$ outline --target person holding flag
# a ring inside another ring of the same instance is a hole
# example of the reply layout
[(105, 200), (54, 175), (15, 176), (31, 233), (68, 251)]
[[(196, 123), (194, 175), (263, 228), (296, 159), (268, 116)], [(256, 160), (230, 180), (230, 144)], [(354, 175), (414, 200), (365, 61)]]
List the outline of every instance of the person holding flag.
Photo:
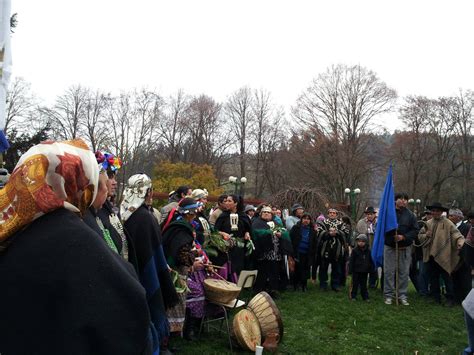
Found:
[(411, 262), (411, 248), (414, 240), (418, 233), (418, 225), (416, 217), (407, 207), (408, 197), (407, 193), (397, 193), (395, 196), (395, 211), (398, 228), (390, 230), (385, 233), (384, 252), (384, 295), (386, 304), (391, 304), (393, 299), (396, 298), (396, 302), (400, 301), (402, 305), (407, 306), (409, 305), (407, 296), (407, 292), (409, 276), (409, 270)]
[(391, 305), (395, 297), (397, 305), (399, 300), (402, 305), (409, 306), (407, 293), (409, 274), (409, 269), (411, 261), (411, 245), (418, 232), (418, 226), (416, 216), (407, 208), (408, 196), (406, 193), (400, 193), (394, 194), (393, 180), (392, 175), (392, 166), (390, 166), (380, 204), (372, 252), (372, 258), (376, 268), (383, 267), (384, 273), (384, 290), (385, 304)]

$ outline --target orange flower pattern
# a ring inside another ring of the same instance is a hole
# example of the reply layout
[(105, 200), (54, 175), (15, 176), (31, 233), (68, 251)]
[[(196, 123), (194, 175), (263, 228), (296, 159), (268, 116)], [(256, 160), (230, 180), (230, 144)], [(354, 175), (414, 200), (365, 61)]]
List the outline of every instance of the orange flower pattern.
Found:
[(58, 142), (48, 141), (33, 147), (21, 157), (11, 176), (9, 181), (0, 192), (0, 251), (6, 245), (5, 241), (16, 232), (42, 215), (63, 207), (76, 212), (82, 212), (91, 204), (94, 197), (98, 180), (98, 169), (94, 155), (82, 140), (71, 140), (73, 141)]

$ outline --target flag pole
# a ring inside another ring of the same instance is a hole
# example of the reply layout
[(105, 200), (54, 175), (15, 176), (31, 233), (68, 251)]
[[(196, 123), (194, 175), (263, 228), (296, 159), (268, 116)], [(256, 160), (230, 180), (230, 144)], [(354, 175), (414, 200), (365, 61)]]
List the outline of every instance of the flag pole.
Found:
[(395, 291), (396, 303), (397, 307), (399, 304), (399, 252), (398, 233), (398, 228), (395, 233), (396, 245), (395, 244), (396, 248), (396, 281), (396, 287)]

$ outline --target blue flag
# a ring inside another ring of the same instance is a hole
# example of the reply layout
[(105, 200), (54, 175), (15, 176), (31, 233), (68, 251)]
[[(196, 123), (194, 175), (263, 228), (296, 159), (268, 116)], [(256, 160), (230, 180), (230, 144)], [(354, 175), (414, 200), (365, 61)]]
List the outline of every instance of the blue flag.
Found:
[(10, 146), (10, 145), (3, 132), (3, 130), (0, 130), (0, 153), (2, 153), (6, 151)]
[(379, 207), (376, 229), (371, 254), (373, 260), (376, 268), (383, 265), (384, 244), (385, 234), (390, 231), (396, 229), (398, 226), (395, 208), (394, 193), (392, 174), (392, 166), (390, 165), (385, 185)]

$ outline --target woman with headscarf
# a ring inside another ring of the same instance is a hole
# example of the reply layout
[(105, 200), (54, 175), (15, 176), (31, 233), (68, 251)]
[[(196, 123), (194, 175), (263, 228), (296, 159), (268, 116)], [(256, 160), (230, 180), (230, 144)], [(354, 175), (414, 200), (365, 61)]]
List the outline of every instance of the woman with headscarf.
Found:
[(175, 221), (171, 222), (163, 233), (163, 246), (168, 265), (179, 273), (180, 277), (187, 282), (189, 289), (188, 295), (181, 295), (181, 303), (168, 313), (170, 323), (175, 325), (175, 331), (181, 331), (184, 321), (184, 338), (188, 340), (195, 340), (195, 329), (199, 321), (204, 315), (204, 303), (205, 305), (203, 282), (206, 276), (204, 269), (209, 262), (207, 256), (203, 250), (197, 238), (194, 224), (196, 215), (201, 204), (191, 198), (185, 198), (178, 204), (178, 216)]
[(169, 269), (165, 259), (161, 242), (161, 232), (157, 220), (149, 209), (146, 202), (152, 198), (152, 180), (145, 174), (137, 174), (130, 177), (124, 193), (123, 201), (120, 207), (120, 214), (126, 230), (135, 248), (139, 279), (146, 291), (151, 318), (156, 330), (154, 337), (154, 345), (159, 344), (169, 336), (169, 325), (166, 314), (166, 309), (172, 307), (178, 303), (178, 297), (170, 276)]
[(197, 210), (197, 212), (193, 223), (195, 228), (196, 233), (196, 237), (200, 244), (204, 244), (205, 240), (209, 237), (212, 231), (211, 228), (212, 228), (206, 215), (205, 216), (205, 211), (208, 195), (208, 191), (205, 189), (196, 189), (192, 191), (191, 196), (196, 202), (200, 204)]
[(235, 195), (228, 195), (226, 202), (226, 210), (218, 218), (215, 224), (215, 229), (219, 231), (223, 238), (227, 239), (232, 236), (236, 242), (235, 246), (230, 250), (229, 254), (230, 268), (223, 269), (227, 272), (227, 278), (231, 281), (236, 283), (238, 276), (245, 265), (245, 258), (247, 244), (251, 239), (251, 223), (249, 217), (244, 213), (244, 209), (242, 197)]
[(99, 212), (107, 198), (108, 192), (107, 184), (108, 178), (104, 169), (100, 164), (98, 168), (99, 172), (99, 177), (96, 197), (90, 207), (86, 210), (83, 218), (85, 223), (96, 232), (98, 236), (104, 239), (107, 244), (115, 253), (120, 254), (122, 249), (122, 242), (119, 235), (115, 232), (108, 219), (101, 219), (99, 216)]
[(291, 243), (288, 232), (284, 227), (275, 220), (272, 212), (272, 208), (268, 206), (263, 206), (260, 211), (259, 215), (253, 219), (252, 226), (253, 235), (252, 236), (255, 246), (255, 254), (258, 272), (256, 282), (254, 287), (256, 292), (266, 291), (274, 298), (278, 296), (280, 270), (279, 265), (282, 260), (284, 255), (289, 255), (291, 252)]
[(94, 155), (82, 140), (60, 142), (47, 142), (34, 146), (21, 157), (7, 185), (0, 192), (0, 210), (3, 216), (0, 226), (0, 305), (0, 354), (130, 354), (151, 353), (150, 338), (150, 319), (145, 292), (137, 279), (133, 268), (108, 247), (105, 241), (82, 221), (81, 216), (97, 195), (98, 171)]
[(104, 224), (111, 226), (110, 231), (111, 236), (117, 247), (118, 252), (123, 258), (131, 263), (136, 267), (136, 263), (133, 246), (127, 236), (119, 217), (115, 211), (111, 199), (115, 197), (116, 190), (117, 186), (116, 175), (122, 164), (121, 159), (108, 152), (97, 151), (95, 154), (98, 164), (107, 176), (107, 198), (97, 213), (98, 216)]

